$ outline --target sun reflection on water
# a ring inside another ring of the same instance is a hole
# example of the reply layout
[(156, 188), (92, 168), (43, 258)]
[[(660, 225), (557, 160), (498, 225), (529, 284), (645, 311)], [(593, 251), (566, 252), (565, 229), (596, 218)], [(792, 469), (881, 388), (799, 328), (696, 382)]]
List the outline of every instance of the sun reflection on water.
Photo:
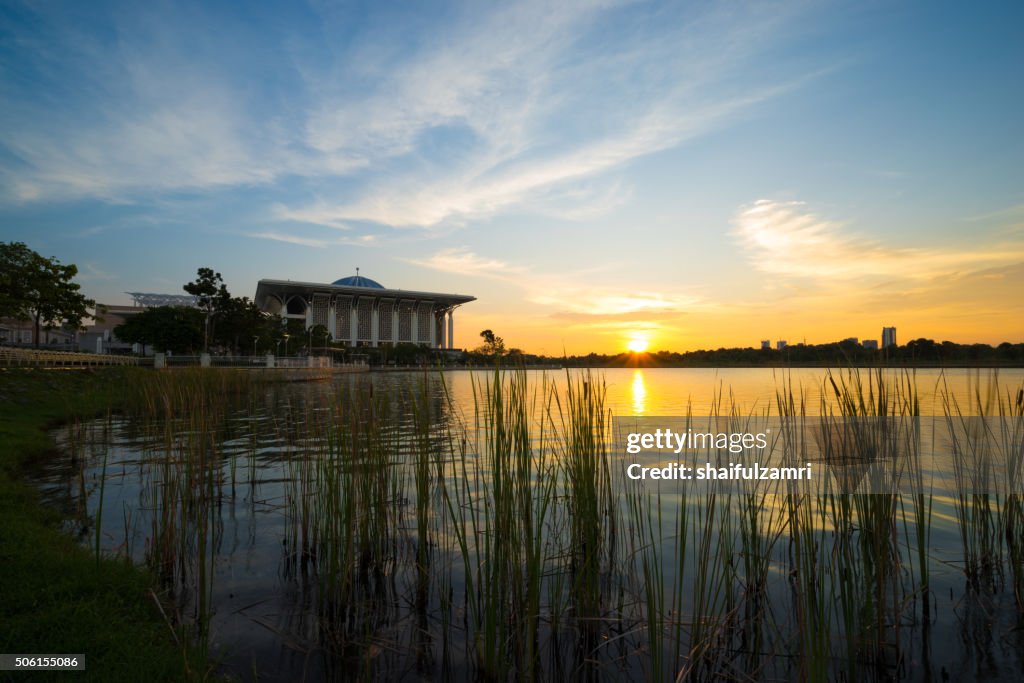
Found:
[(634, 415), (643, 415), (646, 411), (647, 390), (644, 379), (643, 371), (639, 369), (634, 370), (631, 388), (632, 402), (632, 410)]

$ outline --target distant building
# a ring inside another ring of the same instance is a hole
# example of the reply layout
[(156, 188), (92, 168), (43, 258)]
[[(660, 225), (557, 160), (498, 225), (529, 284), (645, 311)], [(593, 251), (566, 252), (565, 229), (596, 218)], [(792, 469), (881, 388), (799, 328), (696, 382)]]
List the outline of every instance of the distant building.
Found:
[(9, 318), (0, 319), (0, 344), (31, 344), (33, 334), (32, 323)]
[(762, 340), (761, 343), (761, 349), (763, 350), (767, 350), (771, 348), (771, 341), (769, 340)]
[(83, 332), (79, 336), (79, 350), (83, 352), (100, 354), (115, 353), (129, 353), (138, 351), (135, 345), (120, 341), (113, 332), (114, 328), (123, 323), (130, 317), (144, 311), (145, 307), (139, 306), (99, 305), (98, 310), (104, 311), (97, 313), (98, 319)]
[(855, 344), (859, 344), (859, 339), (856, 337), (848, 337), (843, 340), (843, 341), (848, 342)]
[(254, 303), (262, 310), (289, 319), (300, 320), (305, 328), (324, 324), (333, 339), (349, 346), (392, 346), (402, 343), (410, 343), (437, 349), (454, 349), (454, 309), (476, 299), (472, 296), (456, 294), (390, 289), (360, 274), (329, 283), (316, 283), (263, 279), (258, 282)]
[[(34, 326), (34, 321), (25, 321), (12, 318), (0, 318), (0, 344), (29, 346), (33, 344)], [(48, 329), (45, 325), (41, 325), (39, 331), (39, 346), (64, 347), (74, 344), (76, 333), (73, 327), (65, 326), (55, 327)]]
[(862, 343), (863, 347), (868, 350), (878, 350), (879, 347), (878, 340), (874, 339), (864, 339)]
[(882, 348), (886, 348), (890, 346), (897, 346), (896, 331), (896, 327), (883, 327), (881, 344)]
[(779, 340), (776, 342), (776, 346), (777, 350), (782, 350), (786, 348), (787, 346), (787, 341), (785, 340)]
[[(125, 292), (133, 298), (134, 305), (97, 305), (98, 318), (93, 325), (86, 327), (84, 332), (79, 334), (78, 349), (83, 352), (103, 354), (112, 353), (140, 353), (143, 346), (120, 341), (113, 332), (114, 328), (123, 323), (129, 318), (152, 307), (167, 306), (196, 306), (196, 297), (189, 295)], [(145, 350), (147, 355), (152, 354), (153, 349), (147, 346)]]

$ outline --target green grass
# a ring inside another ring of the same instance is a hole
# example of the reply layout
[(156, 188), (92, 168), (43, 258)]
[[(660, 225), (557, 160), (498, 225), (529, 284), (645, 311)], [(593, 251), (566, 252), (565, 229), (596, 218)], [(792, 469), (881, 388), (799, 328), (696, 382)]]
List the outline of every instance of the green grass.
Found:
[(87, 672), (65, 672), (67, 678), (110, 681), (173, 680), (200, 676), (207, 669), (191, 655), (186, 657), (156, 604), (152, 577), (118, 559), (101, 558), (61, 530), (58, 512), (41, 505), (36, 489), (25, 479), (25, 472), (36, 462), (52, 456), (55, 447), (46, 430), (62, 423), (119, 409), (118, 390), (131, 380), (132, 371), (122, 368), (98, 370), (0, 370), (0, 478), (0, 625), (0, 652), (46, 654), (85, 653)]

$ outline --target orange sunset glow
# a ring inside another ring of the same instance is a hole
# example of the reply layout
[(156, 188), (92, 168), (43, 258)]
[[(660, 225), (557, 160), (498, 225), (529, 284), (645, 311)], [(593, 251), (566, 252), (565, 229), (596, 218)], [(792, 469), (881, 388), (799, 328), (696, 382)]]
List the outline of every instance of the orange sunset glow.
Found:
[[(261, 279), (329, 284), (358, 272), (389, 290), (455, 294), (476, 299), (457, 308), (447, 348), (478, 348), (481, 330), (492, 330), (511, 349), (550, 356), (759, 347), (763, 340), (819, 344), (850, 338), (877, 340), (885, 326), (896, 326), (901, 340), (920, 338), (995, 345), (1024, 339), (1024, 187), (1021, 46), (1012, 17), (960, 8), (941, 12), (858, 3), (830, 14), (809, 3), (566, 4), (553, 17), (529, 3), (457, 4), (433, 17), (413, 5), (393, 14), (381, 8), (339, 24), (299, 5), (266, 10), (259, 35), (175, 8), (118, 11), (118, 49), (107, 49), (110, 17), (90, 14), (74, 32), (53, 6), (28, 3), (13, 21), (10, 62), (2, 73), (8, 112), (0, 131), (0, 215), (5, 239), (77, 264), (84, 293), (105, 305), (132, 305), (127, 291), (178, 295), (200, 266), (220, 272), (232, 293), (253, 298)], [(950, 25), (964, 31), (964, 42), (949, 43)]]
[(627, 345), (628, 350), (634, 353), (642, 353), (647, 351), (649, 344), (648, 340), (643, 338), (632, 338)]

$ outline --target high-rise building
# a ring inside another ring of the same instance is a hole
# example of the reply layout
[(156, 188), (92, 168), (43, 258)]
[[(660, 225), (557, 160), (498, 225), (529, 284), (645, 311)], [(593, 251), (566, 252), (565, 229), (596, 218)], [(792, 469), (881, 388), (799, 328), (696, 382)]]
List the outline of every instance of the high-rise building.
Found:
[(868, 350), (878, 350), (879, 346), (877, 339), (864, 339), (862, 342), (863, 347)]
[(776, 342), (776, 346), (777, 350), (782, 350), (786, 348), (787, 346), (787, 341), (785, 340), (779, 340)]
[(886, 348), (890, 346), (897, 346), (896, 333), (896, 327), (883, 327), (882, 332), (882, 340), (881, 344), (882, 348)]
[(771, 341), (769, 340), (762, 340), (761, 343), (761, 349), (763, 350), (770, 349), (771, 347)]

